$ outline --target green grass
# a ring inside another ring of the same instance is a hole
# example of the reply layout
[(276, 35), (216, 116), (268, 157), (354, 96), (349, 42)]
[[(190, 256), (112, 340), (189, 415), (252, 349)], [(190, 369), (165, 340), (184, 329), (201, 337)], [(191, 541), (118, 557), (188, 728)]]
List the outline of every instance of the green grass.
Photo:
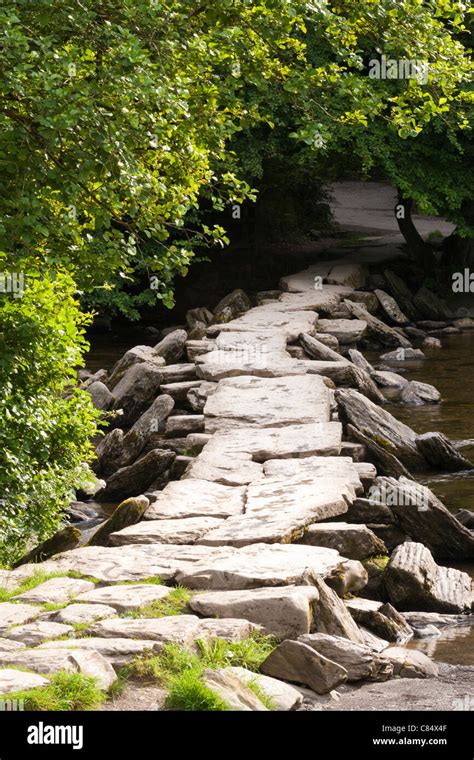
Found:
[(262, 703), (267, 709), (271, 711), (276, 710), (275, 704), (273, 701), (263, 689), (256, 680), (252, 680), (254, 681), (249, 681), (246, 685), (255, 695)]
[[(201, 678), (205, 668), (218, 669), (230, 666), (239, 666), (255, 672), (278, 643), (272, 636), (265, 636), (257, 632), (252, 634), (248, 639), (237, 642), (229, 642), (219, 638), (212, 642), (196, 641), (198, 649), (197, 654), (174, 643), (167, 644), (158, 655), (140, 656), (136, 658), (119, 673), (119, 682), (114, 689), (114, 695), (121, 693), (128, 679), (138, 681), (143, 685), (159, 685), (168, 690), (166, 705), (169, 709), (178, 710), (212, 711), (230, 709), (203, 684)], [(270, 710), (270, 700), (256, 683), (252, 682), (250, 688)]]
[(156, 600), (138, 610), (131, 611), (123, 614), (121, 617), (134, 618), (160, 618), (166, 616), (171, 616), (183, 614), (192, 595), (189, 590), (181, 586), (177, 586), (170, 592), (168, 596), (162, 599)]
[[(26, 592), (47, 581), (53, 578), (59, 578), (64, 577), (81, 579), (90, 581), (96, 584), (100, 581), (92, 577), (85, 577), (75, 571), (61, 572), (46, 572), (42, 570), (37, 570), (32, 575), (24, 579), (14, 590), (8, 590), (4, 587), (0, 587), (0, 602), (4, 602), (8, 601), (13, 597)], [(58, 609), (62, 606), (67, 606), (62, 604)], [(46, 610), (50, 612), (55, 610)]]
[(194, 669), (183, 673), (171, 682), (166, 701), (166, 707), (171, 710), (188, 711), (228, 711), (231, 709), (226, 702), (212, 691), (200, 680), (199, 675)]
[(18, 691), (7, 695), (3, 695), (1, 699), (18, 700), (24, 700), (25, 711), (88, 711), (98, 709), (107, 696), (96, 686), (95, 679), (76, 673), (70, 673), (61, 671), (51, 676), (47, 686), (30, 690)]
[(150, 576), (146, 578), (138, 580), (130, 580), (118, 582), (116, 585), (133, 585), (142, 584), (159, 585), (163, 585), (162, 579), (158, 576)]

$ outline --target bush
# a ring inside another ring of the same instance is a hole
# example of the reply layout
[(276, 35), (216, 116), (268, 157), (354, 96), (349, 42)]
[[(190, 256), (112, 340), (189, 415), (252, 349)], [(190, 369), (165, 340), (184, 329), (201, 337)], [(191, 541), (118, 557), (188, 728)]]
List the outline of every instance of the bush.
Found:
[(21, 556), (29, 542), (44, 540), (54, 533), (61, 520), (61, 510), (73, 496), (75, 486), (87, 477), (86, 462), (92, 454), (90, 439), (96, 432), (99, 413), (94, 409), (88, 394), (75, 388), (76, 368), (82, 365), (83, 354), (88, 346), (84, 338), (84, 330), (89, 318), (80, 313), (75, 296), (75, 287), (69, 275), (62, 273), (53, 277), (27, 276), (23, 295), (0, 292), (0, 343), (2, 347), (0, 361), (0, 562), (8, 563)]

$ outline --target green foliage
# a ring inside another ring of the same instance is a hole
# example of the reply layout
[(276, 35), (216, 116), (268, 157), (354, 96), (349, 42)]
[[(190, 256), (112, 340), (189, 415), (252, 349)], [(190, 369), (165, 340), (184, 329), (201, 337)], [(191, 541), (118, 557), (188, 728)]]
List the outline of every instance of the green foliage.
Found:
[(262, 663), (278, 644), (273, 637), (254, 632), (249, 638), (236, 642), (229, 642), (218, 638), (211, 642), (198, 641), (199, 655), (206, 667), (213, 667), (217, 668), (231, 666), (240, 666), (252, 671), (257, 671)]
[(60, 510), (73, 496), (73, 488), (88, 476), (84, 462), (91, 456), (90, 438), (95, 434), (98, 414), (93, 408), (89, 395), (74, 388), (75, 368), (81, 364), (83, 351), (86, 347), (83, 335), (86, 318), (80, 313), (74, 295), (74, 286), (69, 275), (59, 272), (56, 278), (28, 276), (24, 293), (19, 299), (9, 294), (0, 297), (0, 338), (2, 346), (0, 369), (2, 380), (0, 387), (0, 496), (2, 500), (0, 515), (0, 560), (10, 562), (23, 553), (28, 541), (40, 541), (50, 536), (60, 523)]
[(2, 698), (12, 700), (23, 700), (25, 710), (42, 712), (51, 711), (86, 711), (97, 710), (106, 698), (104, 693), (96, 686), (95, 679), (76, 673), (71, 673), (60, 671), (50, 677), (49, 683), (43, 687), (30, 690), (20, 691), (3, 696)]
[(200, 680), (199, 675), (196, 671), (192, 670), (183, 673), (171, 682), (166, 701), (166, 707), (171, 710), (188, 711), (226, 711), (230, 710), (229, 706), (217, 695), (212, 691)]

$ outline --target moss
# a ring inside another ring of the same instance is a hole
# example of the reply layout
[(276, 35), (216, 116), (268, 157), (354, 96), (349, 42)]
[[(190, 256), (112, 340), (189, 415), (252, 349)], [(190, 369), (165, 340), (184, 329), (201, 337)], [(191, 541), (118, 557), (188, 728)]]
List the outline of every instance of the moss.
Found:
[(364, 567), (371, 565), (375, 565), (379, 570), (383, 571), (387, 566), (391, 558), (387, 555), (375, 555), (361, 561)]

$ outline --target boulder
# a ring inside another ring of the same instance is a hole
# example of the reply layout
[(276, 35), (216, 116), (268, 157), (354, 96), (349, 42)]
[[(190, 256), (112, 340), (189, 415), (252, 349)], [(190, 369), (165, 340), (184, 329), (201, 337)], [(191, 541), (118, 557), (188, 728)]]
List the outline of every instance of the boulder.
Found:
[(380, 403), (385, 400), (383, 396), (368, 373), (364, 370), (350, 363), (306, 360), (299, 360), (298, 365), (305, 368), (308, 375), (315, 374), (321, 376), (327, 383), (327, 379), (333, 381), (336, 386), (346, 386), (353, 387), (376, 403)]
[(106, 487), (98, 495), (99, 501), (112, 501), (142, 494), (153, 482), (156, 478), (167, 470), (171, 465), (175, 457), (174, 452), (162, 449), (153, 449), (129, 466), (121, 468), (108, 479)]
[(157, 397), (150, 406), (139, 418), (121, 441), (121, 454), (116, 460), (116, 469), (131, 464), (140, 455), (152, 438), (154, 433), (164, 432), (165, 428), (165, 421), (169, 416), (174, 406), (174, 400), (169, 396), (164, 394)]
[(80, 651), (73, 646), (74, 639), (48, 643), (44, 650), (44, 644), (39, 648), (7, 653), (0, 652), (0, 666), (10, 666), (27, 669), (37, 674), (51, 674), (63, 671), (70, 673), (81, 673), (82, 675), (95, 678), (99, 688), (105, 691), (114, 683), (117, 677), (110, 663), (97, 651)]
[(309, 687), (319, 694), (326, 694), (339, 686), (347, 680), (348, 673), (346, 669), (320, 654), (307, 644), (297, 641), (285, 640), (271, 653), (261, 665), (261, 671), (265, 674), (278, 679), (302, 684)]
[(379, 386), (389, 388), (403, 388), (408, 384), (408, 380), (402, 376), (396, 373), (389, 371), (375, 371), (371, 374), (372, 378)]
[(394, 675), (403, 678), (422, 678), (437, 677), (439, 673), (438, 665), (421, 651), (406, 649), (402, 647), (389, 647), (380, 654), (380, 657), (389, 661), (393, 666)]
[(234, 617), (243, 618), (263, 627), (266, 633), (282, 638), (294, 639), (301, 635), (310, 631), (313, 617), (312, 605), (319, 597), (317, 590), (310, 586), (286, 586), (282, 587), (267, 587), (236, 591), (210, 591), (194, 595), (188, 604), (190, 608), (202, 616), (224, 618)]
[(333, 589), (326, 584), (322, 578), (313, 578), (313, 583), (318, 592), (318, 599), (313, 602), (313, 618), (312, 631), (342, 637), (358, 643), (364, 643), (364, 638), (362, 634), (342, 601)]
[(361, 319), (320, 319), (318, 323), (318, 330), (336, 337), (340, 345), (352, 344), (358, 342), (366, 332), (367, 324), (365, 320)]
[(426, 403), (439, 403), (441, 400), (441, 395), (435, 387), (429, 384), (416, 381), (410, 381), (404, 385), (401, 392), (400, 399), (403, 403), (413, 405), (422, 405)]
[(282, 711), (290, 711), (298, 709), (303, 702), (303, 697), (299, 691), (294, 687), (280, 680), (259, 674), (242, 667), (229, 667), (225, 671), (234, 673), (244, 685), (255, 684), (258, 688), (260, 692), (264, 693), (270, 701), (273, 710)]
[(422, 347), (426, 349), (438, 349), (442, 347), (441, 341), (437, 338), (435, 337), (429, 336), (423, 339)]
[(460, 613), (471, 608), (472, 583), (469, 575), (454, 568), (441, 567), (436, 564), (430, 551), (420, 543), (405, 542), (394, 550), (384, 576), (385, 585), (390, 599), (400, 610), (410, 610), (431, 611), (445, 613)]
[(28, 654), (37, 653), (40, 662), (53, 663), (57, 661), (61, 664), (65, 662), (63, 650), (70, 651), (80, 654), (84, 653), (89, 654), (98, 653), (118, 671), (125, 665), (138, 656), (157, 654), (162, 648), (162, 643), (152, 640), (148, 640), (125, 638), (103, 638), (87, 636), (82, 638), (44, 643), (36, 650), (28, 650)]
[(121, 410), (120, 422), (121, 426), (126, 427), (133, 424), (147, 409), (152, 403), (158, 393), (159, 387), (163, 379), (161, 368), (143, 361), (128, 368), (121, 379), (113, 389), (115, 400), (113, 406), (114, 411)]
[(268, 711), (265, 706), (251, 689), (233, 672), (231, 668), (225, 668), (218, 670), (206, 669), (201, 678), (205, 686), (217, 697), (222, 700), (229, 710), (238, 711)]
[(61, 552), (71, 550), (78, 546), (81, 536), (81, 532), (75, 527), (70, 525), (58, 531), (51, 537), (42, 542), (14, 563), (13, 566), (15, 568), (28, 563), (42, 562)]
[(159, 368), (165, 364), (164, 359), (158, 355), (152, 347), (145, 345), (140, 345), (128, 350), (120, 360), (115, 364), (107, 381), (107, 385), (110, 391), (114, 390), (126, 373), (128, 369), (134, 365), (139, 364), (146, 363), (155, 368)]
[(407, 467), (415, 469), (422, 469), (426, 464), (416, 445), (416, 433), (410, 428), (397, 420), (387, 411), (374, 403), (358, 392), (352, 389), (338, 389), (335, 394), (339, 409), (344, 419), (372, 441), (394, 456)]
[(114, 401), (114, 397), (105, 384), (99, 381), (95, 381), (89, 385), (86, 390), (91, 397), (92, 402), (95, 408), (102, 411), (108, 410), (112, 405)]
[(353, 642), (341, 637), (328, 635), (323, 633), (314, 633), (300, 636), (297, 640), (307, 645), (326, 658), (335, 662), (346, 669), (348, 682), (353, 682), (362, 680), (377, 681), (386, 681), (393, 675), (393, 667), (382, 656), (366, 645)]
[(325, 579), (327, 584), (336, 592), (339, 597), (344, 597), (348, 595), (359, 591), (366, 586), (368, 579), (368, 575), (362, 563), (357, 560), (346, 559), (341, 562), (340, 567), (335, 569), (326, 575)]
[(190, 434), (204, 432), (204, 415), (191, 415), (188, 414), (184, 415), (169, 416), (166, 423), (166, 438), (183, 438)]
[(332, 266), (325, 279), (328, 284), (345, 286), (353, 288), (358, 288), (364, 286), (368, 275), (368, 271), (364, 265), (358, 264), (351, 261), (343, 261)]
[(30, 604), (62, 604), (67, 602), (81, 593), (95, 588), (94, 583), (81, 579), (65, 577), (52, 578), (38, 585), (33, 588), (14, 597), (14, 599)]
[(446, 303), (442, 300), (434, 293), (424, 286), (417, 291), (414, 297), (414, 303), (417, 310), (425, 319), (432, 320), (452, 320), (454, 316), (451, 310), (447, 307)]
[(373, 555), (386, 553), (386, 547), (365, 524), (352, 524), (341, 522), (312, 524), (306, 529), (303, 537), (300, 542), (307, 545), (320, 546), (336, 549), (339, 553), (351, 559), (359, 560)]
[(403, 313), (395, 299), (383, 290), (375, 289), (374, 292), (380, 304), (380, 306), (384, 314), (388, 319), (391, 324), (403, 326), (409, 323), (409, 318)]
[(393, 454), (389, 452), (382, 442), (377, 442), (368, 435), (363, 433), (351, 424), (347, 424), (347, 434), (356, 441), (363, 445), (365, 449), (376, 462), (378, 471), (383, 474), (396, 477), (403, 475), (407, 477), (411, 477), (410, 473), (400, 460)]
[(378, 490), (381, 502), (388, 501), (388, 505), (396, 516), (401, 527), (413, 540), (425, 544), (437, 559), (468, 560), (474, 558), (474, 536), (471, 531), (460, 522), (442, 503), (429, 488), (409, 479), (402, 477), (398, 480), (381, 477), (375, 481), (374, 488)]
[(353, 348), (349, 348), (348, 353), (349, 357), (351, 361), (355, 366), (371, 375), (374, 371), (373, 366), (369, 363), (361, 352)]
[(192, 363), (182, 363), (169, 365), (162, 368), (161, 370), (162, 386), (170, 383), (185, 382), (197, 379), (196, 366), (194, 362)]
[(402, 347), (397, 350), (382, 354), (380, 357), (381, 360), (388, 362), (393, 362), (416, 361), (420, 360), (425, 358), (425, 354), (420, 349), (406, 348)]
[(214, 393), (217, 387), (217, 383), (204, 381), (200, 380), (198, 385), (189, 390), (186, 397), (193, 411), (199, 414), (203, 412), (206, 402), (208, 397)]
[(457, 450), (444, 434), (437, 432), (429, 432), (416, 436), (416, 445), (422, 455), (432, 468), (450, 471), (456, 471), (472, 469), (473, 467), (472, 463), (461, 454)]
[(143, 496), (132, 497), (127, 499), (117, 506), (110, 518), (104, 522), (92, 536), (89, 541), (89, 545), (102, 546), (106, 546), (110, 544), (110, 538), (111, 534), (122, 529), (139, 522), (143, 517), (149, 505), (149, 501), (147, 497)]
[(299, 340), (306, 353), (311, 357), (319, 360), (328, 361), (338, 361), (347, 364), (351, 363), (336, 351), (330, 348), (315, 338), (303, 332), (299, 337)]
[(413, 295), (403, 280), (390, 269), (386, 269), (384, 272), (386, 286), (391, 294), (396, 300), (403, 311), (411, 321), (415, 321), (419, 316), (418, 312), (414, 304)]
[(404, 643), (413, 637), (413, 633), (411, 627), (407, 624), (404, 618), (391, 604), (363, 598), (353, 598), (345, 601), (346, 607), (354, 619), (359, 625), (363, 625), (378, 636), (386, 640), (395, 642)]
[(235, 319), (251, 308), (251, 303), (248, 297), (242, 289), (236, 289), (219, 301), (213, 311), (214, 315), (214, 319), (216, 323), (229, 322)]
[(249, 638), (253, 632), (260, 631), (260, 627), (242, 618), (225, 618), (221, 619), (207, 619), (201, 621), (199, 631), (199, 640), (206, 641), (212, 644), (218, 639), (220, 639), (231, 642), (238, 642)]
[(410, 341), (394, 329), (390, 327), (373, 315), (368, 312), (362, 305), (346, 300), (344, 302), (351, 314), (355, 319), (364, 321), (366, 325), (365, 337), (369, 337), (382, 345), (391, 346), (398, 346), (407, 347), (411, 346)]
[(373, 292), (367, 291), (354, 291), (345, 295), (346, 300), (353, 301), (357, 303), (361, 303), (364, 307), (370, 314), (374, 313), (378, 310), (379, 306), (379, 301), (377, 297)]
[(188, 338), (186, 331), (182, 329), (176, 329), (166, 335), (159, 343), (154, 346), (154, 351), (158, 356), (162, 357), (167, 364), (173, 364), (179, 362), (185, 354), (186, 346), (186, 342)]
[(350, 505), (345, 517), (349, 523), (371, 523), (390, 524), (395, 522), (395, 518), (392, 509), (380, 500), (380, 491), (375, 485), (373, 490), (369, 488), (367, 498), (358, 498)]

